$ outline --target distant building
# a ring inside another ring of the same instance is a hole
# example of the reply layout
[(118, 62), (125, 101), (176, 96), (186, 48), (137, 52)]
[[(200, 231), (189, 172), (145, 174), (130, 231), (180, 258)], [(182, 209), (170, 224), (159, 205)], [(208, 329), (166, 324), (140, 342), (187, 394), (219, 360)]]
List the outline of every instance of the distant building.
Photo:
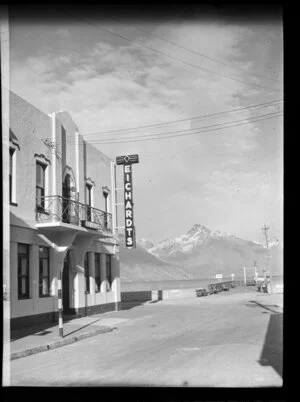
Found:
[(64, 315), (75, 314), (86, 315), (118, 309), (120, 301), (120, 275), (118, 255), (118, 242), (115, 235), (114, 186), (114, 173), (115, 165), (113, 161), (84, 140), (68, 112), (60, 112), (47, 115), (12, 92), (10, 92), (9, 154), (10, 166), (9, 176), (10, 200), (10, 289), (6, 289), (10, 303), (11, 321), (11, 328), (17, 328), (41, 322), (56, 322), (58, 313), (58, 275), (62, 270), (62, 295)]

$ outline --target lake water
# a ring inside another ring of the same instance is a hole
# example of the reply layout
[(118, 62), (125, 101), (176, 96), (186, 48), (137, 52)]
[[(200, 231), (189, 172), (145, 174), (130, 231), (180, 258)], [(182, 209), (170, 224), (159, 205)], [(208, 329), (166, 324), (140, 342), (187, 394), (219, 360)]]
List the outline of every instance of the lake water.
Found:
[[(207, 278), (187, 280), (169, 280), (157, 281), (123, 282), (121, 279), (121, 291), (125, 292), (128, 291), (156, 290), (173, 289), (201, 288), (202, 287), (206, 288), (209, 284), (221, 282), (231, 281), (231, 277), (225, 277), (221, 280), (216, 280), (211, 278)], [(274, 275), (272, 278), (273, 285), (279, 284), (283, 284), (283, 275)], [(244, 285), (244, 277), (235, 277), (235, 281), (236, 281), (238, 285)]]

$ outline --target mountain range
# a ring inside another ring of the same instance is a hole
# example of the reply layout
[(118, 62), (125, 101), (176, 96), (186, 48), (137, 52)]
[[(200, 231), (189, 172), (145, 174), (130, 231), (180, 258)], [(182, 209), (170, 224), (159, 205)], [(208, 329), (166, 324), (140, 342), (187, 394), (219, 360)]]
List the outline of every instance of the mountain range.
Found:
[(283, 248), (275, 238), (269, 242), (269, 249), (258, 243), (242, 239), (230, 234), (211, 230), (200, 224), (195, 224), (188, 232), (178, 237), (165, 239), (159, 242), (153, 242), (146, 239), (140, 239), (134, 249), (125, 249), (123, 237), (120, 238), (120, 251), (121, 279), (124, 281), (192, 279), (213, 278), (217, 274), (221, 274), (225, 277), (229, 277), (233, 272), (236, 276), (243, 277), (243, 267), (252, 268), (252, 274), (256, 263), (258, 273), (262, 273), (267, 268), (269, 262), (273, 275), (282, 274), (283, 268)]

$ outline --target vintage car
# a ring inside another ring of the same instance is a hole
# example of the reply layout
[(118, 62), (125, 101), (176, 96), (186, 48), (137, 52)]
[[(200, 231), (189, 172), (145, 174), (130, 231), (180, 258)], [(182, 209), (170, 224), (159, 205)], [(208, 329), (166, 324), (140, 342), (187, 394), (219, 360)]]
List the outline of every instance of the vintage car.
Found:
[(206, 296), (208, 295), (208, 291), (204, 288), (200, 288), (196, 289), (196, 295), (197, 297)]

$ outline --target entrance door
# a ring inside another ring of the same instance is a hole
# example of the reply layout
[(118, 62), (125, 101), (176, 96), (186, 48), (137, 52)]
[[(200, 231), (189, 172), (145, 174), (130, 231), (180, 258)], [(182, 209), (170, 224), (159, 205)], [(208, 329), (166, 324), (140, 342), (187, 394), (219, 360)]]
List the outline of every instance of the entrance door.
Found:
[(64, 263), (62, 278), (62, 289), (63, 313), (67, 315), (70, 311), (70, 305), (69, 276), (69, 260), (70, 262), (69, 255), (69, 251), (68, 251), (65, 258)]

